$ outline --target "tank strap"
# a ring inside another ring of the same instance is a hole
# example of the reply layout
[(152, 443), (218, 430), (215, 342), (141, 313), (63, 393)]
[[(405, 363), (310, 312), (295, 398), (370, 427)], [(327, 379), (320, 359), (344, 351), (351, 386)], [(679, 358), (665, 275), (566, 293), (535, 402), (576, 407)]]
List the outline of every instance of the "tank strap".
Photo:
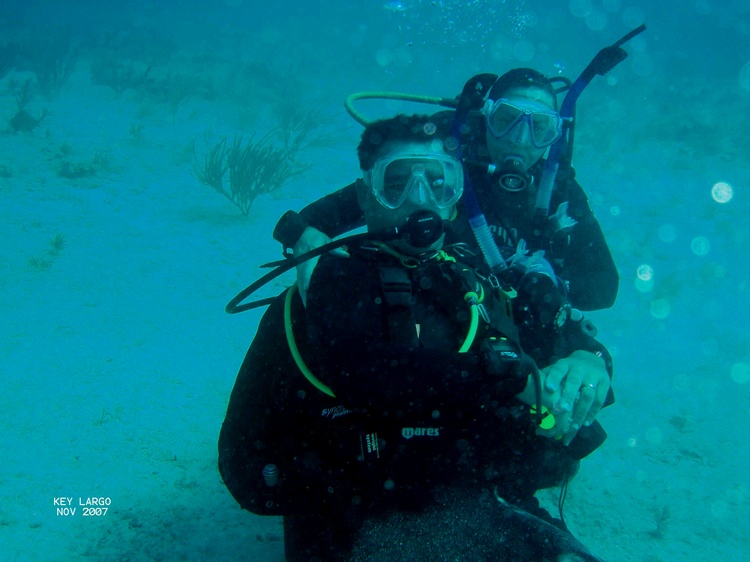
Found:
[(408, 345), (418, 346), (419, 335), (416, 321), (412, 308), (412, 282), (406, 270), (402, 267), (380, 267), (379, 272), (381, 287), (387, 308), (385, 314), (390, 340)]

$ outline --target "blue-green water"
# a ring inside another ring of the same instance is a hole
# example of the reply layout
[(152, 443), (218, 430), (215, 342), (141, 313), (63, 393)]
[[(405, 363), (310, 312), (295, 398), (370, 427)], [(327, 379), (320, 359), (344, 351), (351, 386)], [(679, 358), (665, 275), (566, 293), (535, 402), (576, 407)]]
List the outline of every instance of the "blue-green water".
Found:
[[(0, 304), (0, 451), (0, 557), (4, 560), (283, 560), (280, 523), (241, 511), (223, 486), (216, 468), (216, 440), (237, 369), (256, 328), (260, 314), (224, 315), (225, 301), (258, 276), (258, 265), (278, 258), (280, 248), (269, 236), (277, 218), (349, 183), (357, 174), (355, 147), (361, 129), (343, 110), (344, 97), (359, 90), (388, 90), (452, 98), (471, 75), (529, 65), (549, 75), (576, 76), (598, 50), (645, 21), (649, 30), (626, 45), (630, 57), (605, 77), (597, 77), (579, 100), (574, 166), (611, 246), (622, 279), (616, 306), (591, 315), (615, 358), (617, 403), (600, 416), (610, 436), (571, 483), (566, 513), (571, 529), (602, 558), (618, 561), (745, 560), (748, 550), (747, 418), (750, 383), (748, 195), (750, 186), (750, 4), (738, 1), (627, 2), (618, 0), (327, 2), (217, 0), (210, 2), (4, 2), (0, 10)], [(320, 108), (328, 117), (317, 132), (334, 140), (299, 152), (307, 170), (275, 193), (258, 197), (247, 217), (195, 177), (194, 161), (225, 136), (261, 137), (282, 121), (291, 108)], [(365, 101), (360, 106), (371, 117), (429, 108)], [(80, 500), (109, 497), (106, 514), (84, 518)], [(654, 536), (654, 513), (667, 507), (671, 516), (662, 537)], [(268, 294), (292, 281), (284, 277)], [(29, 119), (14, 121), (22, 107)], [(553, 504), (555, 491), (541, 496)]]

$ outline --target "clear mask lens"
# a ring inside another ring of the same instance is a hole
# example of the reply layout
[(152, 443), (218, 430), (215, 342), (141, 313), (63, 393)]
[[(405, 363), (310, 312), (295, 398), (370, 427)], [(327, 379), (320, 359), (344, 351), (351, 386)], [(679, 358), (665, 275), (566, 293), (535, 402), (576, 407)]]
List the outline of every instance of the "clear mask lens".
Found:
[(511, 102), (502, 98), (495, 102), (486, 114), (486, 124), (492, 135), (498, 138), (507, 134), (517, 126), (523, 126), (527, 127), (533, 145), (537, 148), (545, 148), (554, 143), (560, 136), (562, 132), (562, 119), (558, 113), (539, 104), (534, 103), (524, 104), (515, 101)]
[(449, 208), (458, 201), (463, 191), (463, 171), (460, 163), (453, 158), (439, 155), (422, 155), (418, 156), (399, 155), (379, 160), (370, 173), (370, 184), (373, 194), (380, 204), (389, 209), (396, 209), (409, 200), (420, 206), (426, 205), (430, 200), (440, 209)]

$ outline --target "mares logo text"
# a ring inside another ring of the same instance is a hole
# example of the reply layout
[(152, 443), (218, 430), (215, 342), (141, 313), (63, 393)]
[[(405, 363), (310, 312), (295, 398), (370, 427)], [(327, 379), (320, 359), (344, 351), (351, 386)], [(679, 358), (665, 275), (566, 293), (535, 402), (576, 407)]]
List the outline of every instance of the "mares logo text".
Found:
[(401, 435), (406, 439), (410, 439), (413, 437), (438, 437), (441, 428), (414, 428), (406, 427), (402, 428)]

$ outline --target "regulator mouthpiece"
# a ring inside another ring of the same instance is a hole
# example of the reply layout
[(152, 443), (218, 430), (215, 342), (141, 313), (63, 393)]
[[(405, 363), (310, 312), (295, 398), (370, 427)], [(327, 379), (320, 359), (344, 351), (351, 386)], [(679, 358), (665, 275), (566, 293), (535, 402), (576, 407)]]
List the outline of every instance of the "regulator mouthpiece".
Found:
[(400, 238), (414, 248), (428, 248), (438, 241), (444, 232), (443, 220), (437, 213), (427, 210), (420, 210), (409, 215), (401, 232)]
[(500, 168), (495, 170), (494, 173), (498, 178), (499, 185), (504, 189), (510, 192), (518, 192), (527, 188), (530, 182), (530, 178), (522, 161), (516, 158), (510, 157), (505, 160)]

